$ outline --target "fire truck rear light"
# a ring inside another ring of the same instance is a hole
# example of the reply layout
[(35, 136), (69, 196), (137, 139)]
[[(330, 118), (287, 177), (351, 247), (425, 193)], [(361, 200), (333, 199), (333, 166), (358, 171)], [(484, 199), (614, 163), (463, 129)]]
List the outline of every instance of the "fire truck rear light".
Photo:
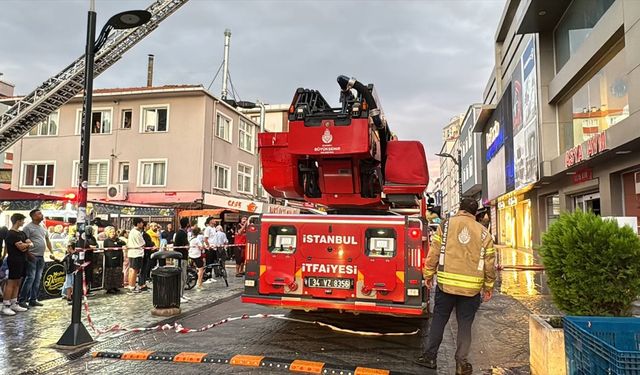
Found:
[(418, 285), (418, 280), (411, 280), (408, 282), (412, 285)]
[(247, 277), (254, 277), (256, 276), (256, 272), (252, 271), (248, 272), (247, 273)]
[(245, 286), (248, 287), (255, 287), (255, 280), (245, 280)]
[(370, 295), (372, 290), (366, 287), (363, 287), (361, 290), (361, 292), (365, 295)]
[(419, 239), (420, 237), (420, 230), (418, 229), (411, 229), (409, 232), (410, 237), (414, 239)]
[(251, 225), (250, 227), (249, 225), (249, 232), (256, 232), (257, 230), (256, 226), (255, 225)]
[(407, 294), (408, 296), (412, 296), (414, 297), (419, 296), (419, 289), (410, 288), (412, 289), (407, 289)]

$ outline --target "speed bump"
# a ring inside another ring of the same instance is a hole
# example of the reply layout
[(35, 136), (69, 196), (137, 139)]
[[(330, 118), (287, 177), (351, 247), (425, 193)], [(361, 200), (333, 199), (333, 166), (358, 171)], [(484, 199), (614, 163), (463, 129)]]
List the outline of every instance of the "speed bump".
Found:
[(310, 374), (331, 375), (408, 375), (403, 373), (384, 369), (339, 365), (321, 362), (298, 359), (294, 360), (251, 355), (236, 355), (231, 357), (218, 354), (213, 354), (194, 352), (185, 352), (139, 351), (121, 352), (101, 351), (91, 353), (91, 357), (98, 358), (144, 361), (142, 360), (181, 363), (193, 363), (216, 364), (269, 369), (271, 371), (279, 371)]

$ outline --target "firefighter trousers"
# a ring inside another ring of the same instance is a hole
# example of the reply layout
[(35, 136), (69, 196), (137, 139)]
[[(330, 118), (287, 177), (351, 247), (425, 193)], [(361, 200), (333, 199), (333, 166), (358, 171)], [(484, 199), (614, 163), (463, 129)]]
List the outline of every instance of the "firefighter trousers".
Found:
[(481, 302), (481, 294), (470, 297), (456, 295), (445, 293), (438, 286), (435, 295), (435, 301), (430, 329), (425, 341), (424, 352), (425, 357), (436, 359), (439, 348), (443, 338), (444, 330), (452, 312), (455, 306), (458, 330), (457, 337), (457, 347), (455, 358), (457, 363), (466, 363), (471, 344), (471, 330), (474, 319)]

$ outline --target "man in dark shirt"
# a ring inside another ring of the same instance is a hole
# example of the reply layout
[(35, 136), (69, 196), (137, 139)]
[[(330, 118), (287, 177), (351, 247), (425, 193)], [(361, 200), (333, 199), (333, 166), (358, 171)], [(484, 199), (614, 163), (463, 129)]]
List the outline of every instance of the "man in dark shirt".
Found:
[(9, 271), (9, 279), (5, 287), (3, 298), (2, 314), (10, 316), (14, 315), (18, 312), (23, 312), (29, 310), (18, 305), (17, 300), (21, 280), (25, 276), (27, 260), (27, 250), (34, 245), (19, 228), (24, 224), (25, 216), (21, 214), (17, 213), (11, 216), (12, 227), (8, 232), (5, 241), (8, 254), (7, 260)]
[(174, 237), (176, 233), (173, 228), (173, 224), (169, 223), (164, 231), (161, 232), (161, 239), (166, 241), (166, 245), (173, 244), (174, 242)]
[(184, 296), (184, 288), (186, 283), (187, 277), (187, 269), (188, 255), (189, 243), (188, 236), (187, 232), (190, 226), (189, 222), (189, 218), (183, 217), (180, 221), (181, 228), (177, 231), (175, 236), (174, 245), (175, 250), (182, 254), (182, 260), (180, 261), (182, 270), (181, 298), (181, 303), (186, 303), (190, 300)]

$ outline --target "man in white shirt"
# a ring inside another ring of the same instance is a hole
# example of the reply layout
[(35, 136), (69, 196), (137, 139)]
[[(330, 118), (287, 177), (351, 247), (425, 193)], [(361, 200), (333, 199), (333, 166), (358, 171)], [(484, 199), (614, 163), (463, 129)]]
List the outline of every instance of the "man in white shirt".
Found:
[(127, 244), (129, 263), (129, 268), (128, 283), (131, 293), (140, 293), (140, 288), (136, 286), (138, 275), (143, 265), (144, 250), (145, 242), (142, 232), (144, 227), (144, 222), (142, 218), (137, 217), (133, 219), (133, 227), (130, 231)]
[[(204, 232), (204, 237), (206, 261), (206, 266), (216, 262), (216, 251), (214, 243), (216, 234), (216, 220), (212, 217), (208, 217), (206, 221), (206, 226)], [(210, 277), (205, 283), (207, 284), (215, 282), (216, 280)]]

